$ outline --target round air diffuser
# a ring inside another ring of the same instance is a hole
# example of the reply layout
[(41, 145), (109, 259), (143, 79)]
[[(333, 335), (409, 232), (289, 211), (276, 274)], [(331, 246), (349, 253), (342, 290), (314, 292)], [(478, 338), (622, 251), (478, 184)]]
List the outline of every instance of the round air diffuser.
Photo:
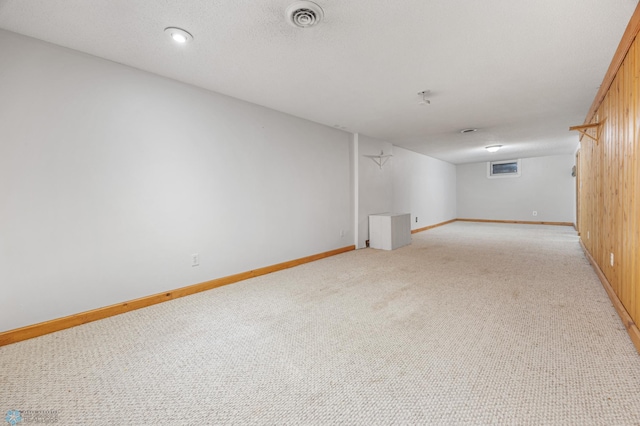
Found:
[(299, 28), (307, 28), (315, 25), (322, 21), (324, 14), (322, 8), (314, 2), (308, 1), (296, 1), (287, 7), (285, 14), (287, 21), (292, 25)]

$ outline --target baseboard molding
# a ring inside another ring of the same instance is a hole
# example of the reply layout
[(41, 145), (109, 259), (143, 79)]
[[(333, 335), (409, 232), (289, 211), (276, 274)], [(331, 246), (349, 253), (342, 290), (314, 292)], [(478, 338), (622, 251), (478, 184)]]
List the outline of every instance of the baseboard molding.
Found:
[(580, 239), (580, 244), (586, 256), (600, 280), (612, 303), (618, 314), (639, 354), (640, 354), (640, 331), (613, 289), (611, 285), (597, 263), (581, 240)]
[(534, 221), (526, 221), (504, 220), (498, 220), (478, 219), (458, 218), (457, 221), (470, 222), (495, 223), (519, 224), (542, 225), (567, 226), (573, 227), (575, 225), (571, 222), (556, 222)]
[(417, 229), (411, 230), (411, 234), (415, 234), (416, 233), (421, 232), (438, 227), (451, 223), (455, 222), (456, 220), (457, 219), (453, 219), (448, 221), (447, 221), (436, 224), (421, 228)]
[(282, 270), (354, 250), (356, 246), (349, 246), (297, 259), (232, 275), (144, 297), (60, 318), (7, 331), (0, 333), (0, 347), (6, 345), (29, 339), (95, 321), (138, 309), (223, 286), (259, 276)]

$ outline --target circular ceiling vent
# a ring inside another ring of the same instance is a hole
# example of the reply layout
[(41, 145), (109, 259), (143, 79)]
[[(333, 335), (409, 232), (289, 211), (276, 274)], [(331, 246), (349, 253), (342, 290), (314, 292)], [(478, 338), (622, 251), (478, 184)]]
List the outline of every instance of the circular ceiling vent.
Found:
[(285, 14), (288, 22), (295, 27), (304, 28), (312, 27), (322, 21), (324, 14), (322, 8), (314, 2), (308, 1), (296, 1), (287, 7)]

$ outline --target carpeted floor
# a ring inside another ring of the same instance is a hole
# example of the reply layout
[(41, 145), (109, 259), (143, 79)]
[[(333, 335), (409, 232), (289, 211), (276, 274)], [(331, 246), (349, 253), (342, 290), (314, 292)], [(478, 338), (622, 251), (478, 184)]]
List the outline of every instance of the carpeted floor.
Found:
[(59, 424), (74, 425), (344, 424), (349, 425), (459, 424), (640, 425), (640, 359), (607, 296), (579, 246), (575, 231), (568, 227), (456, 223), (414, 235), (412, 245), (391, 252), (368, 249), (356, 251), (42, 337), (0, 348), (0, 420), (8, 410), (56, 410)]

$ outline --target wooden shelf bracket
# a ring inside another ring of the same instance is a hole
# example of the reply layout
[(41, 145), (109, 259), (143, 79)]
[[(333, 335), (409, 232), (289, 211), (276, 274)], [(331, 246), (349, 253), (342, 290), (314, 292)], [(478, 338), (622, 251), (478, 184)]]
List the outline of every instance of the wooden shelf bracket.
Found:
[[(598, 144), (599, 140), (600, 126), (602, 122), (588, 124), (576, 126), (572, 126), (568, 129), (571, 131), (577, 131), (581, 133), (581, 134), (590, 138)], [(588, 133), (588, 129), (596, 128), (596, 135), (595, 137)]]

